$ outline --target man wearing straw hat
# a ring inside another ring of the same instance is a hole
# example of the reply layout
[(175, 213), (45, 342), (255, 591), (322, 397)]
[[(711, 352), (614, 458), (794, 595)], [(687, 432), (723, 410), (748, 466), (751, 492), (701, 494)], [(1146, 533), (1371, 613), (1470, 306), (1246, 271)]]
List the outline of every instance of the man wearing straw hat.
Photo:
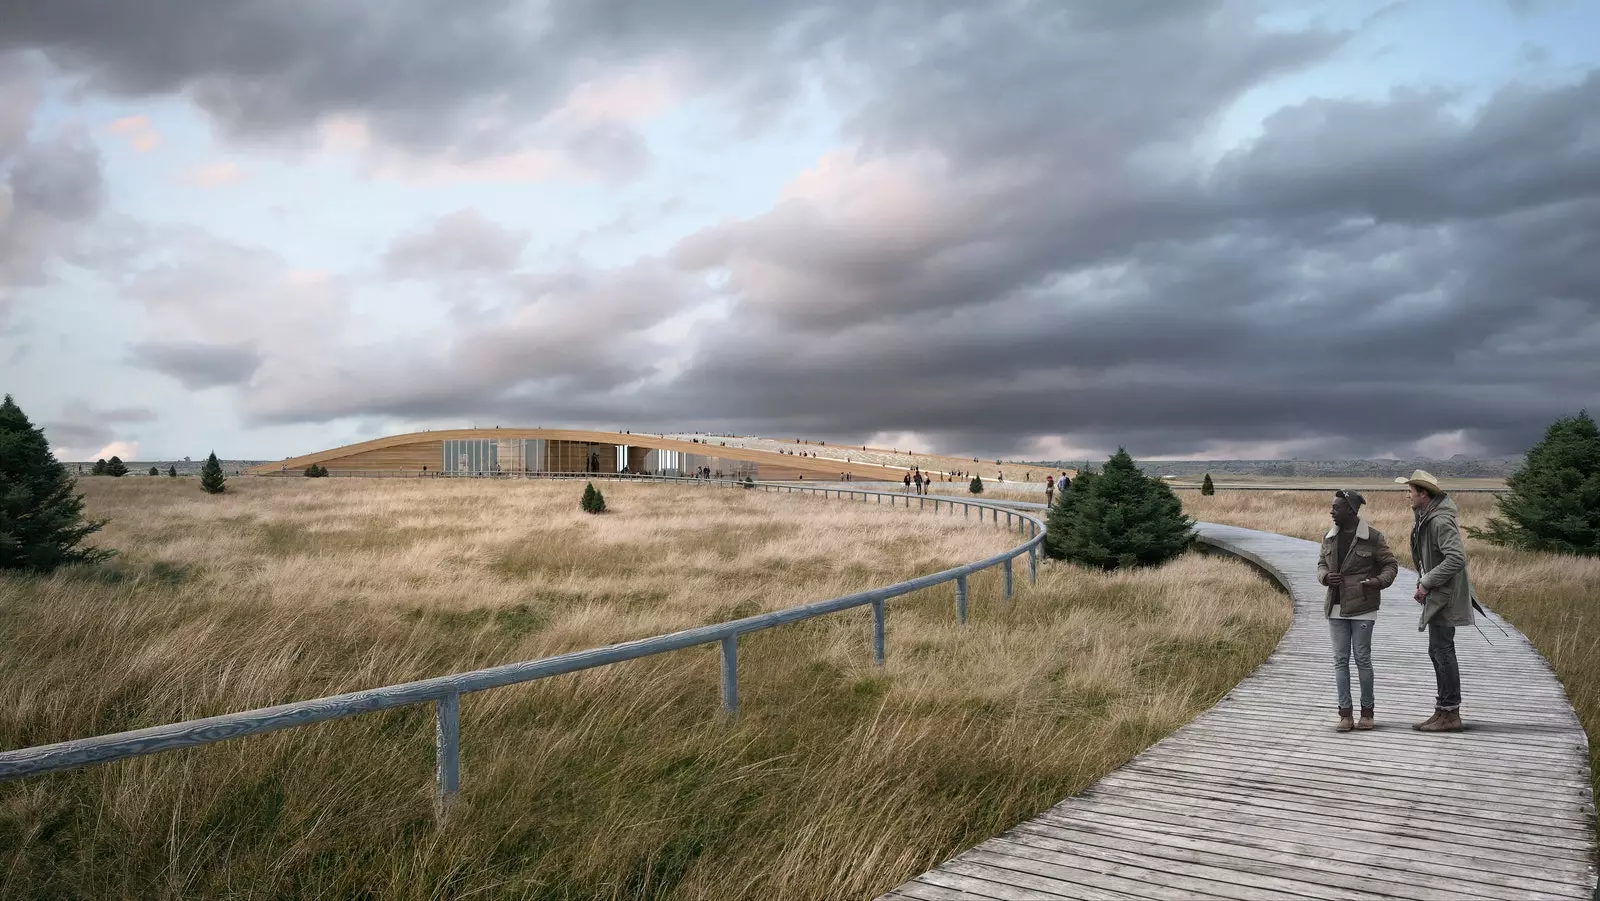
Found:
[(1408, 476), (1394, 479), (1405, 486), (1415, 518), (1410, 541), (1413, 561), (1420, 578), (1413, 597), (1422, 607), (1418, 631), (1428, 630), (1429, 654), (1436, 676), (1436, 708), (1433, 716), (1413, 727), (1424, 732), (1459, 731), (1462, 727), (1459, 711), (1461, 703), (1460, 677), (1454, 641), (1457, 626), (1473, 625), (1472, 595), (1455, 504), (1431, 474), (1419, 469)]

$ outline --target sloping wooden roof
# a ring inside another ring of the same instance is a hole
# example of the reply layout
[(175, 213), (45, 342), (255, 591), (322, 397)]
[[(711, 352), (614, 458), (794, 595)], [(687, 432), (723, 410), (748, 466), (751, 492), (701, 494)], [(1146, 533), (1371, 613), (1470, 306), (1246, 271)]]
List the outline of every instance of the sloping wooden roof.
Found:
[(425, 431), (388, 436), (255, 466), (246, 471), (255, 474), (271, 474), (284, 468), (297, 469), (312, 465), (335, 465), (339, 459), (367, 452), (432, 441), (474, 439), (541, 439), (653, 448), (775, 466), (836, 478), (843, 472), (850, 472), (855, 478), (899, 480), (906, 470), (898, 467), (783, 454), (766, 451), (719, 446), (712, 437), (701, 443), (642, 434), (630, 434), (588, 430), (507, 428), (476, 428)]

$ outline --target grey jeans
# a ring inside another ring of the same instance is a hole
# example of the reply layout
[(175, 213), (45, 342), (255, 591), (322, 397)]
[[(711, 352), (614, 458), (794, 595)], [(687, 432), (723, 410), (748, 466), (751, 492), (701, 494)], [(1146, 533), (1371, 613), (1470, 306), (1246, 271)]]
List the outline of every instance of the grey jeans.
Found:
[(1373, 671), (1371, 664), (1371, 643), (1375, 621), (1368, 620), (1329, 618), (1338, 706), (1341, 710), (1352, 708), (1352, 702), (1349, 667), (1350, 657), (1354, 657), (1359, 679), (1361, 707), (1367, 710), (1374, 707)]

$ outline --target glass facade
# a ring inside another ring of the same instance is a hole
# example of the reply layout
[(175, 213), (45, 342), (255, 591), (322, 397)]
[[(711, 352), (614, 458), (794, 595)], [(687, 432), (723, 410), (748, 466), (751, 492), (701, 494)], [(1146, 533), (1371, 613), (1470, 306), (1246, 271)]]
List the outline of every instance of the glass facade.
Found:
[(499, 471), (499, 451), (498, 442), (492, 439), (452, 439), (443, 441), (441, 471), (449, 473), (476, 474), (493, 473)]
[(705, 467), (728, 478), (757, 473), (757, 464), (702, 454), (620, 445), (553, 439), (483, 438), (442, 440), (440, 472), (448, 474), (517, 476), (539, 473), (619, 473), (625, 470), (672, 476), (693, 476)]

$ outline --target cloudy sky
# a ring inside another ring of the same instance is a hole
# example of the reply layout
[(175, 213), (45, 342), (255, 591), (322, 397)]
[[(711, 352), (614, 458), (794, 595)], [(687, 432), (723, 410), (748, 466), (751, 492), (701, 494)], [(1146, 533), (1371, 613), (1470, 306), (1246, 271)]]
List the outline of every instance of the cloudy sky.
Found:
[(44, 425), (62, 458), (276, 458), (409, 429), (492, 424), (737, 431), (1030, 457), (1083, 457), (1123, 446), (1142, 457), (1319, 457), (1518, 452), (1555, 416), (1600, 406), (1600, 40), (1600, 5), (1590, 0), (1333, 0), (1329, 2), (670, 0), (280, 0), (0, 3), (0, 385)]

